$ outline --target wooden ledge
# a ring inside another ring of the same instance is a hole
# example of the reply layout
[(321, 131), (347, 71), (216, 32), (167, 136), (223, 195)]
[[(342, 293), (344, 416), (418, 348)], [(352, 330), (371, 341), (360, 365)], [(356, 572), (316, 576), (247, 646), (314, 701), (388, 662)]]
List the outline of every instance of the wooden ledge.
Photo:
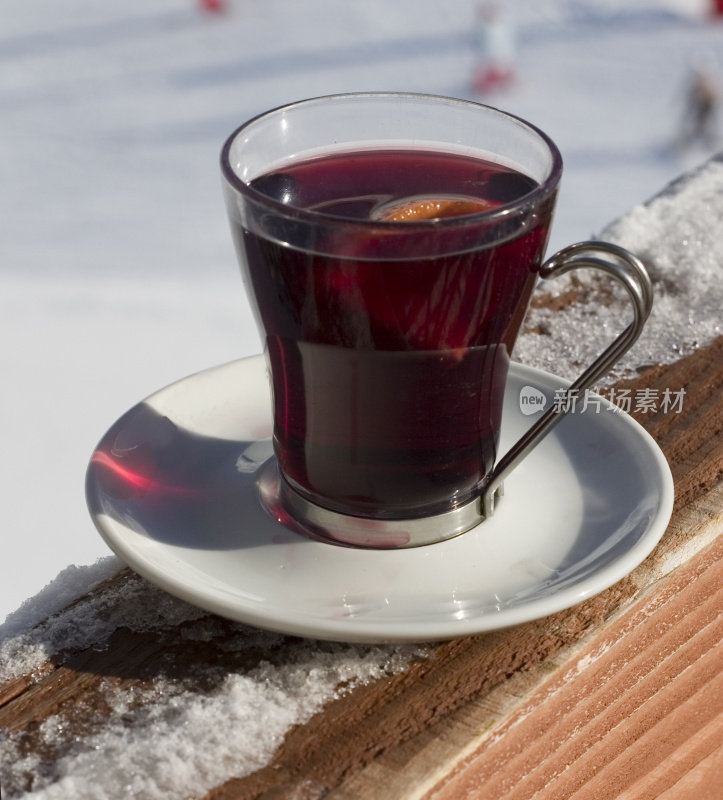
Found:
[[(648, 370), (626, 388), (686, 389), (682, 412), (636, 415), (661, 446), (672, 467), (677, 492), (673, 519), (659, 546), (643, 564), (611, 588), (573, 608), (515, 628), (428, 646), (407, 668), (352, 689), (287, 734), (269, 765), (245, 777), (231, 778), (206, 793), (205, 800), (273, 800), (277, 798), (352, 800), (443, 800), (472, 797), (487, 800), (540, 799), (611, 797), (610, 786), (625, 800), (649, 798), (705, 798), (704, 782), (721, 766), (720, 606), (723, 516), (723, 338), (671, 366)], [(93, 735), (114, 713), (106, 700), (108, 686), (143, 692), (159, 675), (178, 679), (201, 694), (215, 688), (226, 674), (249, 671), (263, 659), (277, 665), (292, 657), (299, 640), (275, 637), (273, 649), (264, 648), (263, 636), (242, 651), (223, 646), (239, 634), (236, 624), (208, 615), (209, 636), (189, 641), (184, 625), (140, 631), (121, 626), (93, 647), (56, 653), (47, 663), (0, 687), (0, 737), (12, 736), (19, 756), (34, 755), (40, 765), (58, 760), (70, 743)], [(11, 774), (0, 766), (2, 786), (20, 795), (33, 776)], [(51, 745), (42, 737), (42, 724), (54, 714), (63, 719), (64, 731)], [(94, 597), (140, 580), (125, 570), (92, 593)]]
[[(455, 800), (460, 798), (562, 800), (569, 797), (632, 800), (647, 798), (717, 798), (723, 770), (723, 618), (720, 614), (723, 596), (723, 514), (704, 523), (719, 534), (713, 543), (686, 563), (642, 591), (636, 602), (576, 643), (528, 671), (516, 673), (486, 694), (474, 698), (442, 722), (380, 757), (328, 795), (329, 800), (375, 797), (379, 800)], [(708, 498), (723, 507), (723, 486)]]

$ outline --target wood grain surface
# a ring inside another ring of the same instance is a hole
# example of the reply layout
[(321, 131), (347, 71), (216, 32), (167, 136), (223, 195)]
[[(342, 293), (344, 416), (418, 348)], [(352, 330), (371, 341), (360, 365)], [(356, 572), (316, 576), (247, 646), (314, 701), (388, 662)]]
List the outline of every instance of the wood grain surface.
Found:
[[(413, 800), (564, 798), (660, 798), (712, 797), (709, 787), (721, 774), (721, 601), (723, 506), (723, 337), (670, 366), (652, 368), (616, 388), (686, 389), (681, 413), (637, 413), (638, 421), (654, 436), (671, 464), (676, 492), (674, 514), (666, 534), (650, 557), (624, 580), (574, 608), (507, 630), (427, 646), (425, 654), (405, 669), (349, 691), (287, 735), (268, 766), (247, 777), (229, 780), (210, 791), (203, 800), (315, 800), (326, 796), (335, 800)], [(141, 632), (119, 627), (101, 647), (56, 653), (45, 665), (0, 687), (0, 735), (16, 734), (21, 753), (35, 753), (48, 762), (62, 755), (63, 741), (90, 735), (112, 711), (105, 700), (108, 685), (142, 688), (163, 673), (204, 688), (219, 684), (227, 670), (250, 669), (263, 659), (282, 663), (297, 643), (288, 636), (270, 652), (261, 646), (231, 652), (222, 645), (235, 624), (214, 617), (215, 635), (206, 641), (187, 641), (183, 629)], [(37, 731), (52, 714), (63, 714), (68, 736), (49, 746)], [(109, 581), (116, 586), (134, 578), (125, 569)], [(95, 588), (95, 594), (109, 590), (108, 582)]]

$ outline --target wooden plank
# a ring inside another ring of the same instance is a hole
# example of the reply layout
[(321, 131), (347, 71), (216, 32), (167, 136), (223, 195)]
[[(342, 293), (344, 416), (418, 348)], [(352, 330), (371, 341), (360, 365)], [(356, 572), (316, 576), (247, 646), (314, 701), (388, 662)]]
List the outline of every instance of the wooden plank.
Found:
[[(422, 734), (473, 696), (483, 696), (510, 677), (547, 664), (627, 605), (642, 589), (707, 545), (720, 532), (722, 500), (720, 483), (723, 460), (723, 406), (719, 401), (723, 378), (723, 336), (709, 347), (671, 366), (649, 370), (637, 380), (618, 384), (623, 388), (685, 389), (688, 400), (680, 414), (637, 414), (638, 420), (653, 434), (675, 468), (677, 512), (665, 537), (651, 557), (633, 574), (596, 598), (566, 612), (509, 631), (467, 639), (462, 652), (458, 642), (436, 647), (426, 665), (418, 671), (411, 670), (414, 680), (408, 691), (375, 709), (373, 702), (367, 715), (357, 718), (356, 693), (334, 705), (335, 726), (327, 727), (326, 712), (289, 736), (266, 773), (267, 784), (259, 789), (258, 778), (233, 780), (207, 795), (206, 800), (255, 797), (271, 800), (304, 787), (311, 797), (316, 792), (326, 792), (347, 776), (361, 774), (369, 763), (374, 763), (396, 743)], [(388, 771), (348, 796), (380, 800), (394, 777)], [(389, 798), (406, 798), (409, 785), (424, 786), (424, 775), (405, 771), (401, 787), (398, 780)], [(445, 763), (440, 752), (427, 753), (432, 763)]]
[[(723, 730), (723, 721), (719, 718), (717, 728), (712, 731), (713, 740), (718, 743), (717, 748), (704, 758), (691, 766), (675, 783), (671, 783), (669, 788), (660, 794), (653, 796), (658, 800), (720, 800), (721, 793), (720, 789), (723, 777)], [(646, 800), (650, 795), (636, 789), (635, 793), (627, 793), (618, 800)], [(692, 753), (685, 753), (694, 757)]]
[[(569, 665), (591, 636), (602, 635), (633, 604), (661, 602), (664, 575), (685, 569), (715, 538), (720, 529), (723, 500), (720, 480), (723, 461), (723, 408), (719, 398), (723, 382), (723, 337), (671, 367), (651, 369), (626, 387), (686, 388), (686, 401), (680, 414), (639, 415), (641, 422), (657, 440), (673, 466), (677, 497), (673, 520), (658, 548), (638, 569), (610, 589), (572, 609), (508, 630), (427, 646), (425, 657), (413, 661), (407, 669), (353, 689), (287, 735), (270, 764), (252, 775), (226, 781), (206, 794), (206, 800), (335, 797), (381, 800), (414, 797), (455, 776), (465, 762), (516, 718), (522, 726), (518, 711), (547, 681), (554, 681)], [(299, 641), (289, 637), (277, 638), (272, 652), (252, 640), (231, 650), (225, 644), (239, 641), (238, 625), (209, 615), (214, 634), (204, 641), (187, 639), (184, 628), (139, 631), (119, 627), (107, 640), (82, 650), (57, 653), (31, 675), (23, 675), (0, 689), (0, 732), (17, 737), (20, 753), (35, 753), (47, 762), (59, 757), (68, 743), (101, 729), (111, 713), (103, 693), (110, 685), (142, 693), (158, 676), (168, 675), (201, 692), (211, 690), (230, 672), (250, 671), (264, 658), (278, 664), (292, 658)], [(64, 732), (50, 749), (40, 734), (44, 722), (55, 715), (63, 718)], [(125, 571), (95, 591), (95, 595), (140, 579)]]
[(723, 700), (720, 695), (723, 637), (723, 510), (714, 522), (719, 537), (696, 557), (647, 589), (635, 604), (559, 656), (555, 663), (512, 677), (485, 697), (478, 697), (434, 728), (389, 752), (328, 795), (335, 800), (374, 797), (378, 800), (434, 800), (551, 798), (616, 797), (630, 786), (615, 786), (616, 777), (641, 784), (654, 782), (658, 793), (670, 787), (719, 745)]

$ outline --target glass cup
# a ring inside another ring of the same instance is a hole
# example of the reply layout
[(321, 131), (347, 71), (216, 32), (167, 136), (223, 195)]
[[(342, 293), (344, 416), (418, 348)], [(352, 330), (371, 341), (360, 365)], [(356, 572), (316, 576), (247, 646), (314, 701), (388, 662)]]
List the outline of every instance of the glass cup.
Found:
[(641, 261), (623, 249), (597, 241), (574, 244), (542, 263), (563, 164), (557, 148), (543, 132), (519, 118), (475, 102), (419, 94), (363, 93), (309, 99), (269, 111), (242, 125), (224, 144), (221, 159), (226, 205), (244, 279), (264, 338), (272, 385), (276, 473), (265, 472), (259, 488), (264, 504), (277, 519), (312, 536), (352, 546), (403, 547), (437, 542), (468, 530), (493, 513), (505, 477), (561, 417), (561, 404), (547, 410), (505, 457), (497, 460), (503, 394), (511, 353), (536, 283), (580, 267), (601, 269), (626, 286), (635, 319), (568, 390), (574, 394), (591, 386), (636, 341), (653, 303), (650, 280)]

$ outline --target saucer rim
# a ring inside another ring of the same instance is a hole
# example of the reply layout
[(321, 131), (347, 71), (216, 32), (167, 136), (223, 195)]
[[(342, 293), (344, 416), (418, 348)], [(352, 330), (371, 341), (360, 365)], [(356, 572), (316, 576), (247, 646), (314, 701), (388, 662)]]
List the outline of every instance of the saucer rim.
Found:
[[(539, 619), (574, 606), (603, 591), (630, 573), (650, 554), (664, 534), (672, 514), (674, 495), (673, 477), (667, 460), (652, 436), (631, 416), (615, 411), (616, 424), (628, 426), (632, 435), (656, 469), (655, 477), (646, 469), (646, 479), (659, 489), (657, 509), (640, 538), (623, 552), (575, 585), (553, 591), (549, 595), (490, 613), (484, 612), (461, 619), (435, 621), (423, 620), (367, 620), (362, 617), (350, 617), (342, 620), (305, 614), (300, 620), (266, 606), (260, 612), (238, 601), (239, 596), (191, 585), (171, 570), (159, 570), (144, 553), (145, 547), (131, 541), (140, 534), (99, 510), (100, 505), (95, 499), (98, 491), (92, 461), (86, 475), (86, 501), (94, 525), (110, 549), (130, 568), (156, 586), (194, 606), (237, 622), (284, 634), (334, 641), (376, 644), (440, 641), (502, 629)], [(234, 360), (195, 372), (152, 393), (129, 410), (145, 402), (151, 402), (168, 391), (213, 373), (236, 369), (243, 364), (251, 365), (264, 359), (263, 353)], [(568, 387), (570, 382), (543, 370), (512, 361), (509, 373), (537, 388)], [(424, 548), (444, 548), (466, 535), (424, 546)], [(151, 539), (151, 547), (168, 548), (174, 547)], [(607, 399), (600, 397), (600, 401), (608, 408), (614, 408)], [(316, 543), (326, 547), (339, 547), (333, 544)], [(110, 430), (126, 415), (121, 415)], [(173, 553), (169, 551), (169, 560), (173, 561)], [(554, 428), (549, 437), (556, 436)]]

